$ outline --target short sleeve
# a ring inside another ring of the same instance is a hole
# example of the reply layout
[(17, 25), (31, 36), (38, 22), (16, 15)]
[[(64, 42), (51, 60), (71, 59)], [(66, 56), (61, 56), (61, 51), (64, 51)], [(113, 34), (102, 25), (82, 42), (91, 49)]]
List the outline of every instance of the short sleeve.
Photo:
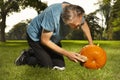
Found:
[(51, 10), (47, 11), (45, 13), (41, 24), (42, 28), (48, 31), (49, 31), (53, 32), (55, 27), (54, 28), (55, 24), (52, 12)]

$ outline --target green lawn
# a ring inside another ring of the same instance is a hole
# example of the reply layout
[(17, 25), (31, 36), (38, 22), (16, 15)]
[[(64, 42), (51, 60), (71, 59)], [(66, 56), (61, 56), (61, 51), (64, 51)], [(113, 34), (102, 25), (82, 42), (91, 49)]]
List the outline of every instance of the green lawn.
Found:
[[(72, 62), (70, 61), (65, 57), (66, 66), (66, 70), (64, 71), (60, 71), (52, 70), (36, 67), (34, 68), (26, 65), (24, 66), (16, 66), (14, 63), (14, 61), (18, 56), (23, 49), (27, 49), (28, 47), (26, 41), (10, 40), (12, 41), (8, 41), (5, 43), (0, 43), (0, 80), (120, 80), (120, 41), (94, 41), (95, 44), (98, 44), (106, 51), (107, 55), (107, 62), (105, 66), (101, 69), (97, 70), (93, 70), (87, 69), (81, 66), (77, 63)], [(87, 44), (87, 41), (78, 41), (68, 40), (64, 40), (63, 42), (62, 40), (63, 48), (64, 48), (70, 51), (72, 51), (79, 52), (81, 48)]]

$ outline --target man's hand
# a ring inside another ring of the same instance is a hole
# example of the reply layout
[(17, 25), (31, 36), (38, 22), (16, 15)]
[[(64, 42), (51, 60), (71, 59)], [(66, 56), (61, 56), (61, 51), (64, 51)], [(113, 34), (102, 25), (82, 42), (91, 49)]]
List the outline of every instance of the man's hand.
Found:
[(85, 62), (89, 59), (87, 57), (79, 54), (74, 54), (78, 57), (80, 58), (78, 60), (82, 62)]
[(83, 62), (87, 61), (87, 57), (84, 56), (74, 52), (70, 52), (70, 53), (67, 57), (71, 60), (77, 63), (78, 62)]

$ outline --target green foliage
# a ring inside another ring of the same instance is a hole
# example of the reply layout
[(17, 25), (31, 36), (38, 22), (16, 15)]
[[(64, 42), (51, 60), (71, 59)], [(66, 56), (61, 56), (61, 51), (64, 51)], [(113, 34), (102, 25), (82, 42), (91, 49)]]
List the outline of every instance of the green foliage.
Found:
[(3, 12), (5, 13), (3, 14), (7, 14), (7, 15), (12, 12), (17, 11), (19, 11), (19, 6), (17, 2), (18, 1), (13, 0), (9, 0), (7, 1), (4, 0), (0, 1), (0, 3), (1, 7), (0, 5), (1, 17)]
[(78, 30), (75, 30), (67, 35), (66, 38), (66, 39), (75, 40), (84, 40), (85, 39), (83, 31), (80, 29), (76, 29)]
[(89, 13), (91, 14), (87, 15), (86, 19), (88, 24), (89, 25), (92, 37), (92, 38), (96, 40), (97, 39), (98, 40), (102, 39), (102, 36), (104, 28), (102, 27), (98, 24), (99, 18), (97, 16), (96, 17), (94, 13)]
[(120, 30), (118, 31), (114, 31), (113, 35), (113, 39), (116, 40), (120, 40), (120, 36), (119, 38), (120, 34)]
[[(78, 63), (74, 63), (70, 61), (65, 57), (66, 66), (66, 70), (64, 71), (51, 70), (49, 69), (41, 68), (37, 66), (34, 68), (35, 67), (26, 66), (28, 65), (22, 66), (17, 66), (14, 64), (14, 60), (19, 56), (21, 50), (28, 48), (26, 41), (11, 40), (13, 41), (8, 41), (5, 43), (0, 43), (0, 76), (0, 80), (118, 80), (120, 79), (119, 75), (120, 75), (119, 67), (120, 67), (120, 49), (120, 41), (94, 41), (95, 44), (97, 44), (99, 43), (102, 48), (106, 51), (107, 55), (107, 62), (105, 66), (101, 69), (97, 70), (93, 70), (87, 69), (79, 65), (81, 64)], [(81, 48), (87, 44), (88, 44), (87, 41), (80, 41), (68, 40), (64, 40), (63, 42), (62, 40), (63, 48), (70, 51), (72, 51), (79, 52)]]
[(114, 3), (113, 7), (112, 12), (111, 18), (112, 17), (111, 21), (113, 26), (115, 27), (119, 27), (120, 25), (120, 8), (119, 4), (120, 6), (120, 1), (118, 0)]
[(26, 32), (27, 24), (25, 23), (19, 23), (15, 25), (7, 34), (7, 39), (18, 39), (19, 40), (26, 39)]
[[(103, 0), (99, 3), (98, 3), (100, 7), (100, 9), (96, 11), (99, 11), (101, 14), (102, 15), (105, 17), (105, 23), (107, 27), (106, 29), (107, 37), (109, 40), (111, 39), (115, 40), (113, 39), (118, 39), (118, 40), (120, 39), (116, 37), (118, 37), (116, 33), (120, 32), (119, 31), (119, 29), (119, 28), (117, 28), (115, 28), (120, 26), (120, 10), (119, 12), (120, 8), (120, 5), (119, 7), (120, 3), (120, 0)], [(117, 29), (118, 29), (118, 30), (115, 30)]]
[(6, 41), (5, 37), (5, 33), (6, 21), (6, 16), (10, 13), (14, 11), (19, 11), (19, 4), (17, 4), (17, 1), (13, 0), (3, 0), (1, 1), (0, 2), (0, 39), (3, 43), (4, 42)]
[(102, 1), (98, 2), (99, 6), (99, 9), (95, 11), (98, 12), (102, 15), (100, 16), (104, 16), (105, 18), (105, 23), (107, 27), (106, 30), (109, 29), (109, 25), (107, 24), (109, 24), (109, 20), (111, 15), (111, 11), (112, 5), (111, 4), (111, 0), (100, 0)]
[[(105, 23), (106, 27), (105, 31), (107, 35), (108, 36), (103, 36), (107, 38), (107, 39), (111, 39), (112, 37), (112, 29), (111, 31), (112, 26), (110, 25), (111, 11), (112, 7), (111, 2), (111, 0), (98, 0), (101, 2), (98, 2), (99, 6), (99, 9), (95, 11), (98, 12), (101, 14), (102, 18), (102, 25), (104, 23), (103, 20), (103, 16), (105, 19)], [(105, 33), (104, 32), (104, 34), (105, 34)]]
[[(92, 38), (95, 40), (99, 40), (103, 38), (103, 30), (105, 29), (98, 24), (99, 18), (97, 16), (96, 17), (94, 13), (91, 13), (89, 14), (85, 17), (91, 32)], [(67, 36), (67, 39), (78, 40), (86, 40), (86, 38), (82, 30), (80, 29), (76, 29), (78, 30), (75, 30)]]
[(41, 0), (0, 0), (0, 40), (1, 42), (5, 42), (6, 41), (5, 36), (6, 21), (6, 16), (13, 12), (17, 12), (20, 11), (20, 6), (24, 8), (26, 8), (28, 6), (35, 8), (38, 12), (38, 13), (42, 10), (44, 10), (47, 6), (47, 4), (41, 2)]
[(110, 23), (111, 21), (111, 26), (113, 26), (112, 30), (113, 28), (113, 39), (117, 39), (120, 40), (120, 38), (118, 37), (120, 34), (120, 5), (119, 7), (120, 3), (120, 0), (116, 0), (116, 1), (113, 6), (112, 10), (111, 14), (112, 12)]
[(40, 12), (40, 11), (44, 10), (47, 6), (47, 4), (42, 2), (40, 1), (42, 0), (23, 0), (22, 4), (21, 4), (23, 9), (24, 8), (25, 8), (29, 6), (34, 8), (39, 14)]

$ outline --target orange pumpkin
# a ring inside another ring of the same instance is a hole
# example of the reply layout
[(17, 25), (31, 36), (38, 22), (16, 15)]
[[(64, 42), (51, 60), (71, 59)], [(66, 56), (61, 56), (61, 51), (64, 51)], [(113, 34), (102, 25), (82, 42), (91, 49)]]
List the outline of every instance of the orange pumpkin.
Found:
[(106, 54), (106, 52), (100, 47), (96, 45), (87, 45), (81, 49), (80, 54), (85, 56), (89, 59), (85, 62), (84, 63), (80, 63), (85, 67), (91, 69), (97, 69), (102, 68), (105, 64), (107, 59)]

